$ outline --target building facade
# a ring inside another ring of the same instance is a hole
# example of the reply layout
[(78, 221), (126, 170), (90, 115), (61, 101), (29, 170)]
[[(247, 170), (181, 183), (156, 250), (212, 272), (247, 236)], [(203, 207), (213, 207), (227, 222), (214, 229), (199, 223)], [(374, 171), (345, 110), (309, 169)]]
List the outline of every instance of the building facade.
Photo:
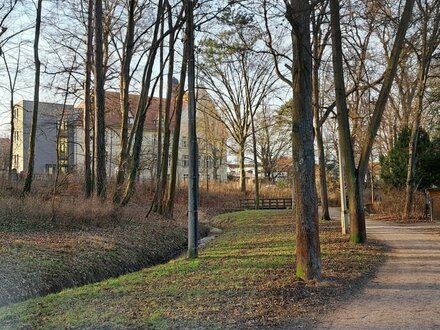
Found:
[[(63, 108), (63, 105), (41, 102), (39, 108), (38, 127), (35, 154), (35, 174), (53, 174), (58, 166), (62, 172), (83, 172), (85, 155), (84, 150), (84, 137), (86, 133), (83, 126), (83, 106), (81, 105), (76, 109), (70, 105)], [(197, 110), (199, 153), (200, 180), (227, 181), (226, 149), (219, 147), (220, 136), (226, 138), (225, 131), (217, 120), (208, 113), (216, 108), (212, 103), (208, 106), (209, 102), (205, 95), (203, 102), (198, 102), (204, 107)], [(162, 103), (158, 98), (154, 98), (148, 108), (144, 128), (139, 178), (143, 180), (153, 179), (156, 175), (158, 146), (158, 128), (159, 104), (165, 105), (165, 99)], [(117, 174), (120, 148), (120, 136), (121, 118), (119, 92), (106, 92), (106, 171), (108, 176), (113, 177)], [(33, 101), (22, 101), (15, 106), (15, 122), (13, 167), (20, 173), (25, 173), (27, 169), (29, 141)], [(188, 177), (188, 156), (187, 103), (183, 107), (181, 128), (179, 142), (179, 154), (177, 170), (177, 178), (179, 182), (185, 182)], [(133, 94), (130, 97), (130, 105), (129, 126), (133, 125), (135, 112), (139, 101), (139, 95)], [(175, 115), (173, 110), (171, 116), (171, 146), (175, 123)], [(216, 138), (212, 138), (213, 133)]]
[[(34, 168), (34, 173), (39, 174), (53, 174), (58, 166), (62, 172), (67, 172), (72, 171), (75, 165), (74, 152), (74, 145), (76, 138), (75, 134), (76, 130), (75, 127), (79, 113), (75, 111), (73, 106), (60, 104), (39, 102), (38, 124), (36, 134)], [(15, 128), (14, 132), (12, 168), (19, 173), (25, 173), (27, 170), (29, 150), (29, 143), (32, 119), (32, 114), (34, 102), (23, 100), (15, 105), (14, 110), (14, 124)]]

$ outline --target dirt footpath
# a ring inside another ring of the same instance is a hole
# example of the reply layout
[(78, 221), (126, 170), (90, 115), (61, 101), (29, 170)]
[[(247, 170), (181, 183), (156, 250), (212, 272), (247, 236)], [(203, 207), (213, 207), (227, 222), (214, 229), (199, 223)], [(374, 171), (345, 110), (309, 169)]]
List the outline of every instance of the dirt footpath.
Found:
[(319, 329), (440, 329), (440, 224), (401, 225), (376, 221), (368, 221), (368, 237), (379, 239), (391, 247), (388, 259), (378, 272), (377, 276), (370, 281), (361, 292), (334, 311), (328, 314), (321, 323), (316, 324), (314, 328)]

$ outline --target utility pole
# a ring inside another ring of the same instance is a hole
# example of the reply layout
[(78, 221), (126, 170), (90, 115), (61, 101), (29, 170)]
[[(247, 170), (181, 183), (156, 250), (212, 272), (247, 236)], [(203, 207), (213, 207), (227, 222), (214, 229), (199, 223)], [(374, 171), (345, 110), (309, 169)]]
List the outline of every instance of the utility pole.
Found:
[(188, 50), (189, 54), (188, 59), (188, 122), (189, 142), (188, 146), (189, 156), (189, 173), (188, 177), (189, 181), (188, 190), (188, 256), (189, 259), (197, 258), (198, 254), (198, 190), (199, 186), (198, 182), (199, 178), (198, 173), (198, 155), (196, 129), (196, 116), (195, 93), (195, 69), (194, 46), (194, 20), (193, 16), (194, 2), (191, 0), (187, 0), (187, 34)]
[(346, 197), (345, 176), (345, 170), (343, 164), (342, 154), (340, 146), (340, 144), (338, 141), (338, 149), (339, 167), (340, 189), (340, 195), (341, 203), (340, 212), (341, 224), (342, 234), (347, 234), (349, 233), (348, 228), (348, 220), (347, 201)]

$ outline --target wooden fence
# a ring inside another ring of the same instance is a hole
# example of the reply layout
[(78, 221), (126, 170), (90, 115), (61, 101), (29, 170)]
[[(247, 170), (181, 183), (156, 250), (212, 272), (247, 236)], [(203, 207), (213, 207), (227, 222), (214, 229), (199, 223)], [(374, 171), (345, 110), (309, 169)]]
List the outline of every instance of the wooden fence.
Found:
[[(259, 204), (259, 209), (291, 209), (292, 207), (292, 199), (290, 198), (269, 198), (265, 199), (260, 199)], [(241, 199), (240, 202), (240, 209), (255, 209), (255, 200), (253, 199)]]

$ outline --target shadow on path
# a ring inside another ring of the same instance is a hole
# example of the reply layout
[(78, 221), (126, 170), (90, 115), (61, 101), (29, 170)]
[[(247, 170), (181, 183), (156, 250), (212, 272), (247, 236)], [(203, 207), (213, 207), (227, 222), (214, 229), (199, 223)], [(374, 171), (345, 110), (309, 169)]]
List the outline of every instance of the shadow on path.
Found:
[(440, 225), (436, 224), (406, 225), (395, 224), (376, 221), (367, 221), (369, 237), (379, 240), (390, 246), (389, 257), (373, 279), (365, 286), (363, 290), (352, 299), (325, 316), (321, 322), (315, 325), (315, 329), (440, 329)]

